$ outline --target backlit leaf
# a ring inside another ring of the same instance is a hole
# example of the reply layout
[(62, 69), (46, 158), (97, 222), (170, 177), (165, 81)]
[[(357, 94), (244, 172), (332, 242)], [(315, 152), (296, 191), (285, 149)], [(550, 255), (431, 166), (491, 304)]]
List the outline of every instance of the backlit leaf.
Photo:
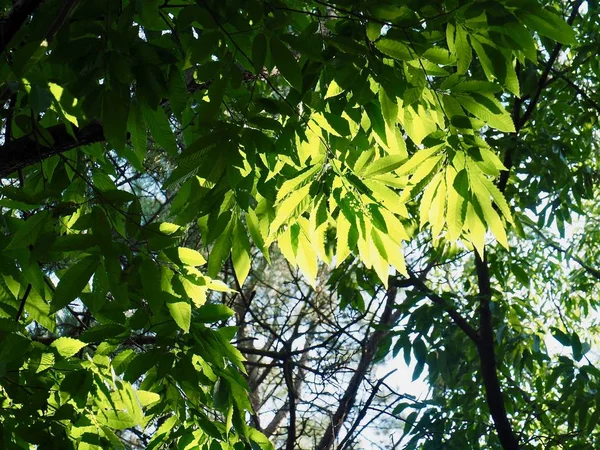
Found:
[(168, 309), (172, 317), (176, 323), (185, 333), (189, 332), (191, 321), (191, 306), (189, 302), (184, 300), (169, 299), (166, 303)]
[(51, 346), (55, 348), (62, 357), (68, 358), (73, 356), (88, 344), (75, 339), (68, 337), (61, 337), (52, 342)]
[(236, 277), (240, 286), (242, 286), (247, 277), (251, 267), (251, 254), (250, 243), (245, 229), (240, 219), (238, 219), (235, 224), (232, 237), (232, 243), (231, 256)]

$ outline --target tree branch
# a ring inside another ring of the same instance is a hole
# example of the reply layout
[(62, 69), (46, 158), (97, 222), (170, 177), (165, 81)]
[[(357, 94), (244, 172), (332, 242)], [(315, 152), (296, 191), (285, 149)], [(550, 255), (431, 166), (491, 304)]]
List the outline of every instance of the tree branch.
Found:
[(19, 308), (16, 316), (15, 319), (16, 322), (20, 322), (19, 321), (24, 311), (26, 301), (31, 291), (32, 287), (33, 286), (29, 283), (27, 286), (22, 299), (21, 300)]
[(528, 223), (528, 221), (523, 221), (523, 223), (533, 230), (542, 240), (552, 248), (557, 251), (566, 255), (568, 259), (572, 259), (574, 261), (585, 271), (592, 276), (598, 280), (600, 280), (600, 270), (594, 268), (589, 265), (579, 257), (568, 252), (548, 237), (543, 234), (533, 223)]
[(398, 287), (407, 285), (415, 287), (425, 294), (428, 298), (436, 304), (442, 307), (445, 312), (450, 316), (452, 320), (472, 341), (477, 342), (479, 338), (477, 331), (469, 324), (465, 318), (442, 297), (433, 291), (419, 278), (411, 274), (411, 278), (404, 280), (396, 280), (396, 284)]
[(352, 426), (344, 438), (340, 443), (337, 450), (344, 450), (354, 443), (350, 439), (366, 415), (370, 406), (375, 398), (380, 388), (384, 383), (385, 379), (397, 371), (397, 369), (393, 369), (393, 370), (389, 372), (380, 379), (378, 381), (373, 388), (371, 393), (368, 398), (365, 402), (362, 408), (359, 412)]
[(490, 306), (492, 295), (488, 265), (486, 256), (482, 259), (476, 252), (475, 261), (479, 292), (479, 316), (480, 320), (479, 339), (477, 343), (481, 371), (487, 402), (499, 439), (504, 450), (519, 450), (519, 443), (507, 415), (502, 392), (498, 376), (494, 345), (494, 334)]
[[(563, 46), (561, 43), (556, 43), (538, 81), (537, 88), (526, 109), (523, 115), (520, 117), (520, 110), (524, 99), (515, 98), (512, 116), (515, 127), (514, 137), (518, 135), (523, 127), (531, 117), (540, 99), (542, 91), (547, 85), (548, 77), (554, 66)], [(514, 163), (513, 158), (514, 146), (510, 146), (507, 150), (505, 154), (503, 163), (506, 168), (499, 176), (497, 184), (500, 191), (504, 193)], [(577, 16), (579, 8), (584, 0), (577, 0), (574, 5), (567, 22), (571, 26)], [(517, 69), (521, 66), (517, 64)]]
[(10, 42), (20, 29), (29, 16), (36, 10), (43, 1), (44, 0), (17, 0), (8, 14), (4, 19), (0, 20), (0, 53), (4, 52)]
[[(525, 112), (518, 122), (515, 125), (517, 135), (520, 130), (530, 118), (538, 103), (542, 92), (546, 84), (549, 75), (552, 70), (555, 63), (563, 46), (561, 43), (557, 43), (554, 48), (539, 79), (537, 89), (528, 106)], [(566, 22), (570, 25), (572, 25), (578, 13), (579, 9), (584, 0), (577, 0), (574, 5), (570, 15)]]
[[(372, 362), (377, 350), (378, 346), (389, 331), (382, 329), (377, 329), (366, 340), (360, 360), (356, 369), (348, 384), (347, 388), (339, 402), (338, 407), (333, 415), (327, 428), (319, 443), (315, 448), (318, 450), (328, 450), (332, 448), (335, 441), (343, 424), (355, 403), (357, 394), (361, 384)], [(392, 312), (397, 292), (397, 287), (390, 281), (386, 297), (386, 305), (379, 321), (379, 326), (384, 327), (389, 327), (397, 320), (401, 313), (400, 309)]]
[(61, 124), (50, 127), (46, 129), (52, 137), (54, 142), (51, 147), (45, 146), (28, 136), (17, 139), (0, 146), (0, 153), (3, 157), (0, 161), (0, 178), (4, 178), (8, 176), (12, 173), (50, 157), (80, 146), (86, 145), (105, 140), (102, 127), (98, 122), (93, 122), (81, 128), (73, 127), (74, 137), (69, 134), (65, 125)]

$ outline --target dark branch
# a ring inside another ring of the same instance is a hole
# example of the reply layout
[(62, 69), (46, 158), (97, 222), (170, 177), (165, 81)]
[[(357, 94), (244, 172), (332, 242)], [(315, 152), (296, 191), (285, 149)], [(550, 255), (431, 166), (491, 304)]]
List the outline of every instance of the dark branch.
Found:
[(384, 383), (385, 379), (397, 371), (397, 369), (394, 369), (379, 380), (373, 388), (371, 393), (361, 409), (358, 414), (352, 426), (344, 438), (340, 443), (338, 447), (339, 450), (344, 450), (349, 447), (353, 443), (351, 439), (361, 422), (365, 417), (368, 411), (380, 388)]
[(386, 305), (379, 321), (379, 325), (382, 329), (375, 330), (365, 341), (364, 348), (358, 365), (341, 399), (335, 412), (331, 417), (330, 422), (324, 434), (316, 448), (318, 450), (327, 450), (331, 449), (344, 422), (347, 418), (356, 401), (357, 394), (377, 351), (379, 345), (388, 332), (385, 328), (391, 327), (398, 319), (401, 313), (399, 309), (393, 312), (397, 290), (396, 286), (391, 282), (387, 292)]
[[(512, 116), (515, 127), (514, 137), (518, 135), (525, 124), (529, 121), (539, 102), (543, 90), (548, 84), (549, 74), (553, 69), (557, 59), (563, 46), (561, 43), (557, 43), (553, 49), (538, 81), (537, 88), (533, 96), (530, 100), (525, 111), (521, 117), (520, 112), (524, 99), (515, 98)], [(500, 191), (504, 193), (514, 162), (513, 153), (515, 149), (514, 145), (506, 150), (503, 163), (506, 168), (500, 175), (497, 184)], [(577, 16), (579, 8), (584, 0), (576, 0), (567, 22), (571, 26)], [(516, 68), (519, 69), (519, 63)]]
[(507, 415), (502, 392), (498, 376), (494, 345), (494, 335), (490, 305), (492, 296), (487, 258), (482, 258), (476, 253), (475, 260), (479, 292), (479, 306), (480, 328), (479, 332), (480, 338), (477, 345), (480, 362), (481, 372), (486, 395), (486, 399), (499, 439), (504, 450), (519, 450), (519, 444)]
[(9, 43), (21, 28), (27, 19), (39, 6), (44, 0), (17, 0), (8, 14), (4, 19), (0, 20), (0, 53), (5, 51)]
[[(515, 124), (517, 134), (520, 130), (530, 118), (538, 103), (542, 92), (547, 83), (550, 72), (551, 72), (563, 46), (561, 43), (557, 43), (554, 48), (539, 79), (536, 91), (523, 115), (520, 119), (519, 122)], [(579, 9), (584, 0), (577, 0), (573, 6), (572, 12), (567, 20), (568, 24), (571, 26), (577, 16)]]
[(73, 127), (74, 137), (69, 134), (64, 124), (57, 125), (46, 129), (51, 136), (54, 142), (51, 146), (44, 145), (40, 142), (36, 142), (33, 138), (28, 136), (11, 141), (0, 147), (0, 153), (3, 157), (0, 161), (0, 178), (8, 177), (12, 173), (33, 164), (38, 163), (45, 159), (77, 147), (103, 141), (105, 140), (102, 127), (99, 123), (94, 122), (81, 128)]
[(32, 288), (32, 284), (28, 284), (25, 291), (20, 303), (19, 309), (15, 318), (16, 323), (17, 321), (18, 323), (23, 313), (26, 302), (27, 299), (30, 293)]
[(413, 286), (422, 292), (432, 301), (436, 304), (442, 307), (445, 312), (450, 316), (453, 321), (469, 338), (475, 342), (477, 342), (479, 338), (477, 331), (469, 324), (465, 318), (442, 297), (430, 289), (427, 285), (416, 276), (412, 276), (409, 279), (396, 281), (398, 287), (405, 286)]

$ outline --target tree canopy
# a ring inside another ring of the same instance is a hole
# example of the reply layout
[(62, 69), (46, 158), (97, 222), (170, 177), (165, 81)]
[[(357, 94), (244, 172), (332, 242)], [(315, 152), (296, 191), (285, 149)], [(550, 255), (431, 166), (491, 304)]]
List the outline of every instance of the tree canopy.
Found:
[[(0, 97), (3, 105), (0, 153), (0, 438), (2, 448), (137, 448), (171, 448), (184, 449), (361, 448), (359, 428), (377, 407), (402, 431), (403, 440), (384, 443), (384, 448), (455, 449), (600, 448), (600, 370), (595, 366), (600, 243), (598, 188), (599, 5), (597, 1), (483, 0), (307, 0), (3, 0), (0, 4)], [(413, 379), (426, 378), (431, 390), (424, 400), (405, 396), (377, 397), (385, 379), (374, 377), (374, 365), (398, 356), (415, 363)], [(345, 387), (340, 395), (323, 389), (311, 402), (306, 399), (329, 381)], [(261, 407), (272, 400), (278, 412), (261, 416)], [(285, 400), (270, 399), (266, 392), (281, 392)]]

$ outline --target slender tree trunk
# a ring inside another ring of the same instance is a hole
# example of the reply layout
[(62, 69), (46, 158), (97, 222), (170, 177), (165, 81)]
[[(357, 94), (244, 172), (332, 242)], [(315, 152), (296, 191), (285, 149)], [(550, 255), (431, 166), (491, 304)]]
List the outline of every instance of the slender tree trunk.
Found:
[(494, 346), (494, 335), (490, 305), (492, 295), (490, 283), (490, 277), (487, 260), (484, 256), (483, 260), (476, 252), (476, 266), (479, 290), (479, 310), (480, 326), (479, 339), (477, 345), (483, 382), (486, 395), (486, 400), (500, 441), (504, 450), (519, 450), (519, 443), (507, 415), (499, 379)]

